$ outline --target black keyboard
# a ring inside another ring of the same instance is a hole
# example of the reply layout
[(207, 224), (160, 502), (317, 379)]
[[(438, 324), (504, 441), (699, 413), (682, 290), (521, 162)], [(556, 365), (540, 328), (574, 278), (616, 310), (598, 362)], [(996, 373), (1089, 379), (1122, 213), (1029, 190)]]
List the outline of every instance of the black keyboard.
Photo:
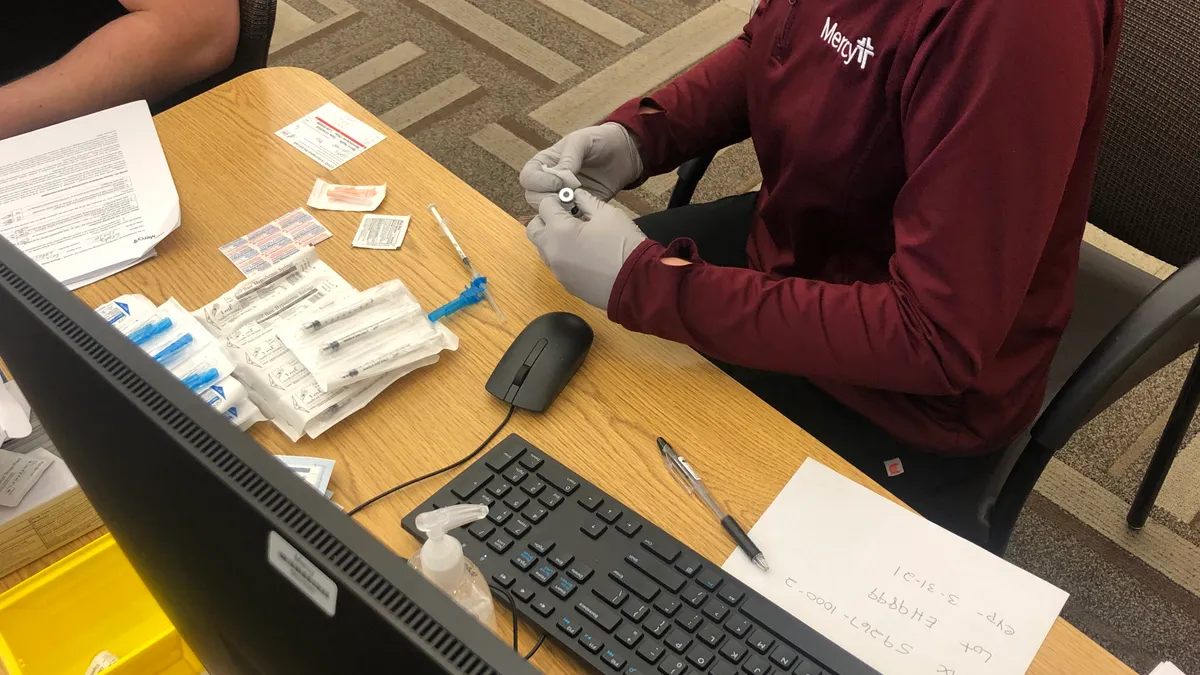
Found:
[[(516, 604), (515, 610), (599, 672), (633, 675), (708, 673), (712, 675), (878, 675), (875, 671), (761, 595), (749, 589), (674, 538), (514, 433), (499, 443), (402, 520), (404, 529), (422, 539), (414, 524), (417, 513), (461, 503), (480, 503), (490, 507), (489, 517), (454, 533), (491, 583), (509, 590)], [(681, 491), (675, 498), (691, 499)]]

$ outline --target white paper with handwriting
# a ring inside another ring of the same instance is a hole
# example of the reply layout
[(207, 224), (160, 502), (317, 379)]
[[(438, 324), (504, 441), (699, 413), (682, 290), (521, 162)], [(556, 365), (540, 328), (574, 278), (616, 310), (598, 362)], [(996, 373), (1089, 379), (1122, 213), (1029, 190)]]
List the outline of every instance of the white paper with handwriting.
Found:
[(763, 573), (736, 549), (723, 568), (885, 675), (1017, 675), (1026, 672), (1069, 594), (845, 478), (811, 458), (802, 465), (749, 533), (768, 559), (772, 571)]

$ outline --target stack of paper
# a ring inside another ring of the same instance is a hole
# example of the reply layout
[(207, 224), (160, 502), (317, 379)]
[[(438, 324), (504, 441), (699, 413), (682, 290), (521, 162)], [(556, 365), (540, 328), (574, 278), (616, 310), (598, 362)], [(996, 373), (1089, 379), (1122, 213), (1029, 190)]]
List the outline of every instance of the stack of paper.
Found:
[(72, 290), (125, 269), (155, 255), (154, 247), (180, 224), (179, 199), (146, 102), (137, 101), (0, 141), (0, 233)]
[(30, 419), (30, 407), (16, 383), (10, 380), (6, 381), (0, 374), (0, 444), (9, 438), (23, 438), (29, 435), (32, 430)]

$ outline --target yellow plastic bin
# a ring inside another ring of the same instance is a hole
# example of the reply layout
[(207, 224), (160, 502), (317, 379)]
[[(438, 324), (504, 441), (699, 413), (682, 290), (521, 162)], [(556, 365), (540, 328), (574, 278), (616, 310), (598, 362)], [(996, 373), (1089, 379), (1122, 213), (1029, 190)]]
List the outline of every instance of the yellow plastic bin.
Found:
[(10, 675), (84, 675), (96, 654), (107, 650), (119, 660), (103, 671), (103, 675), (197, 675), (205, 670), (180, 637), (110, 535), (103, 536), (0, 596), (0, 662)]

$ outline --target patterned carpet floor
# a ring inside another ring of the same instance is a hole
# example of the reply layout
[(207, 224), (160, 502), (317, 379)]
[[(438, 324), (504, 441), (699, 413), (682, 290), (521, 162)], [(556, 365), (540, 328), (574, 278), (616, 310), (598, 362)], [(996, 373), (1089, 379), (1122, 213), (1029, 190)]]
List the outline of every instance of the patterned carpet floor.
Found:
[[(748, 14), (750, 0), (288, 0), (280, 2), (271, 63), (311, 69), (326, 77), (493, 201), (517, 216), (530, 214), (517, 183), (518, 168), (535, 152), (570, 130), (595, 122), (625, 99), (650, 91), (738, 34)], [(1052, 462), (1018, 524), (1007, 558), (1072, 593), (1063, 616), (1142, 674), (1162, 660), (1171, 660), (1188, 672), (1200, 673), (1200, 436), (1193, 429), (1145, 530), (1134, 534), (1124, 527), (1124, 515), (1191, 360), (1190, 354), (1143, 383), (1082, 430)], [(710, 169), (695, 199), (702, 201), (750, 189), (760, 181), (752, 147), (747, 143), (723, 151)], [(664, 207), (673, 179), (660, 176), (618, 198), (629, 210), (643, 214)], [(1095, 230), (1088, 230), (1092, 243), (1164, 277), (1171, 268)]]

